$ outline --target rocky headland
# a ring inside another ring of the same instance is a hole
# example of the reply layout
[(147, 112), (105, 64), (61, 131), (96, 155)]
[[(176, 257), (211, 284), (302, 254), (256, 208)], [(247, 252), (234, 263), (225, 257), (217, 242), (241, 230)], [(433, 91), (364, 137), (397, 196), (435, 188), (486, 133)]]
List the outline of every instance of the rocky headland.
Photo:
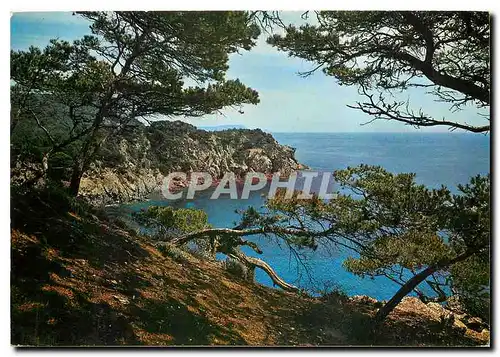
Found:
[[(212, 132), (198, 129), (194, 126), (180, 121), (157, 121), (148, 126), (138, 122), (123, 135), (109, 138), (101, 150), (90, 170), (86, 173), (81, 182), (80, 195), (90, 202), (100, 205), (123, 203), (145, 199), (160, 191), (164, 177), (173, 172), (183, 172), (187, 174), (194, 172), (208, 172), (214, 180), (220, 179), (227, 172), (234, 172), (237, 178), (248, 172), (259, 172), (267, 174), (278, 172), (285, 176), (296, 170), (304, 168), (294, 157), (295, 149), (278, 143), (272, 135), (261, 130), (235, 129)], [(188, 182), (177, 182), (178, 187), (184, 187)]]

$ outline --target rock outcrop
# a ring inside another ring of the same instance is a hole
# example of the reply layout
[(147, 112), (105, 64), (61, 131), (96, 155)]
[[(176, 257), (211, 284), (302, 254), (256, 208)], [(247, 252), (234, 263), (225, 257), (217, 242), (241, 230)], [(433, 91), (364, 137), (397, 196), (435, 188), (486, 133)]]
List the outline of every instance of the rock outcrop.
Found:
[[(490, 335), (489, 326), (479, 318), (470, 316), (465, 313), (459, 313), (449, 310), (448, 306), (433, 302), (425, 303), (416, 297), (406, 296), (402, 300), (388, 317), (389, 320), (394, 320), (398, 321), (407, 320), (411, 320), (418, 324), (424, 321), (429, 321), (440, 324), (444, 327), (450, 328), (469, 338), (477, 341), (482, 344), (488, 344), (490, 340)], [(368, 296), (354, 296), (349, 298), (352, 302), (368, 306), (371, 308), (377, 308), (382, 306), (386, 302), (380, 302)]]
[[(271, 135), (260, 130), (234, 129), (216, 132), (208, 132), (181, 121), (157, 121), (148, 126), (138, 123), (123, 135), (110, 138), (101, 149), (99, 156), (91, 168), (82, 179), (80, 191), (82, 197), (95, 204), (105, 204), (122, 203), (144, 199), (156, 192), (160, 191), (163, 178), (171, 172), (208, 172), (215, 180), (222, 177), (226, 172), (234, 172), (237, 177), (242, 177), (245, 173), (254, 171), (268, 174), (279, 172), (285, 176), (304, 167), (294, 158), (295, 149), (278, 143)], [(180, 182), (177, 186), (183, 186), (187, 182)]]

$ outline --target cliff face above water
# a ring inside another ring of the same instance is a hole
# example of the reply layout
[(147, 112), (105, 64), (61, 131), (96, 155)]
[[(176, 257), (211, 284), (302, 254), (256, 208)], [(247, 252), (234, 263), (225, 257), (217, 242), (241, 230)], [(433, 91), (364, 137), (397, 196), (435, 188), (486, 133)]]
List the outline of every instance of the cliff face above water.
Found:
[(121, 136), (110, 138), (102, 148), (98, 158), (82, 180), (80, 194), (89, 201), (98, 204), (124, 203), (129, 201), (145, 199), (153, 193), (159, 191), (164, 177), (172, 172), (208, 172), (215, 179), (221, 178), (225, 172), (233, 172), (240, 177), (251, 171), (266, 173), (279, 172), (286, 175), (303, 167), (294, 157), (295, 149), (278, 143), (271, 135), (260, 130), (234, 129), (216, 132), (210, 132), (198, 129), (192, 125), (179, 121), (159, 121), (147, 126), (138, 123)]

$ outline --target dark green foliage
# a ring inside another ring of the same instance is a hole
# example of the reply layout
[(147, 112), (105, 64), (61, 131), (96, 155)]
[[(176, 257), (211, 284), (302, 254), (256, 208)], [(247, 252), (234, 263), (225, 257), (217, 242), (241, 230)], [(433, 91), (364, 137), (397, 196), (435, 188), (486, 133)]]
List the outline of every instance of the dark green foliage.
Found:
[[(453, 205), (448, 207), (446, 216), (448, 220), (447, 224), (451, 233), (450, 238), (450, 243), (457, 249), (464, 249), (476, 246), (489, 245), (490, 239), (490, 176), (479, 176), (472, 177), (469, 184), (463, 185), (459, 185), (459, 194), (453, 196)], [(484, 257), (489, 257), (489, 250), (483, 252)]]
[(450, 268), (451, 278), (451, 282), (453, 289), (458, 296), (461, 304), (466, 311), (473, 316), (478, 316), (488, 323), (491, 321), (490, 308), (491, 295), (490, 274), (490, 261), (489, 257), (473, 256), (466, 260), (455, 264)]
[(340, 301), (347, 301), (349, 297), (348, 295), (342, 288), (339, 284), (334, 281), (325, 281), (322, 287), (313, 291), (314, 294), (319, 295), (320, 299), (325, 301), (334, 303)]
[(15, 202), (16, 207), (11, 213), (11, 219), (20, 221), (24, 218), (18, 216), (20, 212), (33, 212), (33, 209), (39, 215), (44, 217), (52, 215), (53, 217), (64, 216), (69, 212), (88, 219), (92, 219), (92, 215), (98, 215), (104, 218), (107, 215), (102, 211), (93, 207), (81, 199), (73, 197), (68, 194), (67, 190), (58, 183), (49, 180), (47, 184), (43, 187), (38, 188), (29, 188), (22, 186), (11, 186), (11, 202)]
[(457, 250), (469, 249), (480, 246), (485, 246), (479, 253), (462, 262), (457, 263), (451, 267), (451, 281), (453, 289), (459, 294), (462, 303), (471, 314), (479, 316), (490, 322), (490, 294), (491, 290), (490, 283), (490, 263), (491, 259), (490, 244), (490, 213), (490, 175), (486, 177), (477, 176), (472, 178), (469, 184), (459, 186), (460, 194), (454, 196), (454, 205), (450, 207), (448, 217), (449, 217), (450, 243)]
[(167, 256), (179, 263), (181, 263), (187, 260), (187, 252), (178, 247), (168, 244), (163, 244), (158, 246), (158, 250), (165, 256)]
[[(362, 199), (342, 198), (346, 202), (337, 207), (353, 215), (347, 220), (342, 219), (336, 222), (340, 235), (345, 235), (362, 243), (361, 256), (349, 258), (345, 263), (346, 269), (363, 276), (385, 276), (402, 285), (410, 276), (426, 267), (471, 251), (475, 252), (473, 256), (443, 269), (432, 275), (426, 281), (427, 285), (433, 289), (440, 299), (445, 292), (446, 285), (465, 300), (475, 295), (477, 302), (489, 304), (484, 291), (489, 292), (489, 195), (489, 177), (478, 177), (471, 179), (471, 183), (460, 188), (461, 194), (452, 195), (444, 188), (437, 190), (429, 190), (414, 183), (412, 175), (394, 175), (386, 173), (380, 176), (379, 169), (373, 170), (365, 166), (354, 170), (349, 170), (335, 174), (343, 187), (348, 186), (352, 191), (362, 195)], [(416, 287), (415, 293), (425, 299), (427, 295)], [(361, 170), (362, 178), (357, 177)], [(401, 180), (406, 183), (401, 186)]]
[[(11, 131), (16, 131), (22, 121), (28, 129), (34, 129), (39, 140), (34, 148), (27, 146), (21, 134), (15, 152), (26, 158), (26, 152), (34, 151), (34, 156), (46, 156), (62, 151), (73, 157), (70, 190), (74, 195), (78, 194), (80, 178), (94, 160), (103, 143), (110, 137), (119, 136), (136, 118), (156, 115), (177, 116), (199, 116), (211, 113), (224, 107), (258, 103), (258, 93), (237, 80), (225, 79), (229, 54), (253, 47), (260, 31), (250, 20), (246, 12), (87, 12), (80, 14), (90, 21), (92, 34), (70, 43), (66, 41), (52, 40), (44, 50), (32, 47), (26, 51), (11, 51), (12, 108)], [(185, 86), (186, 79), (193, 81), (197, 86)], [(118, 159), (110, 153), (103, 153), (109, 160)]]
[(150, 229), (150, 233), (159, 239), (166, 241), (186, 233), (202, 230), (210, 227), (208, 223), (208, 218), (206, 213), (202, 210), (186, 208), (175, 208), (168, 206), (164, 207), (158, 206), (151, 206), (138, 212), (134, 213), (134, 219), (144, 227)]
[(49, 167), (49, 174), (50, 178), (56, 182), (64, 181), (68, 181), (70, 178), (70, 172), (73, 161), (73, 158), (65, 152), (58, 152), (53, 155), (51, 155), (48, 161)]
[(300, 229), (295, 236), (276, 233), (290, 246), (314, 248), (320, 245), (333, 248), (346, 248), (355, 253), (344, 262), (345, 269), (364, 277), (383, 276), (402, 286), (428, 267), (439, 267), (423, 279), (426, 291), (418, 284), (410, 289), (426, 302), (433, 299), (446, 300), (450, 293), (458, 295), (470, 312), (484, 317), (489, 307), (489, 177), (474, 177), (469, 184), (459, 187), (460, 193), (452, 195), (446, 187), (432, 189), (416, 184), (414, 174), (394, 174), (376, 166), (362, 165), (333, 172), (340, 189), (337, 198), (327, 201), (320, 200), (316, 197), (310, 200), (299, 199), (297, 195), (288, 200), (282, 191), (267, 203), (268, 212), (259, 212), (250, 207), (242, 216), (242, 226), (268, 226), (275, 225)]
[(477, 132), (489, 131), (489, 115), (484, 111), (486, 119), (484, 126), (476, 126), (452, 120), (435, 118), (418, 108), (412, 109), (411, 103), (404, 100), (394, 99), (390, 94), (404, 91), (410, 88), (421, 88), (433, 94), (437, 100), (449, 103), (453, 110), (461, 109), (468, 105), (473, 105), (479, 108), (489, 107), (491, 79), (490, 70), (490, 16), (487, 12), (347, 11), (316, 11), (317, 24), (308, 24), (298, 27), (289, 24), (284, 35), (276, 34), (268, 39), (269, 43), (292, 56), (305, 59), (316, 64), (312, 70), (301, 74), (306, 76), (320, 69), (327, 75), (335, 78), (340, 85), (355, 85), (366, 98), (352, 107), (378, 119), (396, 120), (416, 127), (442, 125)]
[(178, 247), (168, 243), (173, 239), (188, 233), (200, 231), (211, 227), (208, 222), (208, 216), (203, 210), (186, 208), (175, 208), (168, 206), (164, 207), (158, 206), (149, 206), (149, 207), (133, 214), (134, 220), (142, 227), (141, 231), (153, 239), (163, 242), (159, 246), (163, 253), (175, 259), (185, 259), (180, 256), (188, 252), (201, 258), (211, 259), (215, 259), (214, 253), (213, 241), (201, 238), (193, 240), (188, 244)]

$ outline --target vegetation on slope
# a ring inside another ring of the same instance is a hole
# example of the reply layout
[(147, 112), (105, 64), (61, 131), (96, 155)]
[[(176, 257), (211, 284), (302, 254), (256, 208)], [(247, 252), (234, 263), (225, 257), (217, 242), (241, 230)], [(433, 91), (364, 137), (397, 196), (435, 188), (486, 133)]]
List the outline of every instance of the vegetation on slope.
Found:
[(415, 311), (397, 310), (375, 336), (367, 333), (368, 322), (380, 305), (361, 299), (350, 299), (338, 293), (332, 293), (321, 298), (314, 298), (265, 287), (237, 277), (222, 268), (221, 263), (204, 259), (181, 249), (173, 248), (162, 253), (154, 247), (149, 239), (129, 230), (119, 221), (112, 222), (103, 214), (53, 188), (32, 193), (12, 191), (12, 264), (11, 279), (12, 343), (24, 345), (121, 345), (126, 344), (171, 345), (243, 344), (250, 345), (361, 345), (371, 344), (392, 345), (470, 345), (486, 342), (480, 333), (466, 333), (423, 315), (415, 315)]
[[(489, 178), (475, 177), (455, 195), (414, 185), (412, 174), (393, 175), (382, 169), (363, 166), (340, 171), (340, 184), (363, 198), (343, 195), (331, 205), (318, 201), (276, 200), (270, 205), (278, 215), (265, 216), (253, 209), (246, 211), (242, 235), (263, 230), (297, 246), (314, 249), (320, 240), (339, 245), (338, 234), (357, 245), (359, 258), (346, 262), (347, 269), (361, 276), (386, 276), (402, 287), (386, 305), (368, 298), (354, 299), (331, 293), (327, 301), (265, 288), (230, 275), (217, 262), (194, 256), (169, 242), (159, 251), (148, 240), (75, 199), (88, 188), (84, 178), (101, 179), (102, 192), (115, 188), (121, 194), (131, 187), (147, 188), (142, 173), (120, 185), (113, 172), (102, 175), (91, 169), (106, 161), (120, 164), (124, 175), (129, 174), (132, 160), (142, 163), (141, 136), (136, 134), (137, 118), (158, 114), (200, 116), (225, 108), (258, 103), (258, 94), (238, 80), (225, 80), (229, 54), (253, 47), (260, 32), (255, 22), (260, 12), (90, 12), (81, 14), (91, 22), (91, 34), (71, 43), (54, 39), (44, 50), (11, 51), (11, 128), (13, 168), (26, 164), (37, 171), (21, 190), (13, 180), (12, 243), (12, 342), (24, 344), (244, 344), (469, 344), (489, 342), (488, 326), (474, 316), (450, 315), (439, 305), (405, 296), (439, 271), (451, 278), (451, 291), (469, 311), (489, 320), (490, 208)], [(489, 14), (468, 12), (318, 12), (318, 24), (299, 27), (285, 26), (286, 34), (269, 37), (268, 42), (284, 52), (319, 64), (308, 75), (321, 68), (341, 84), (357, 86), (368, 101), (353, 106), (373, 119), (396, 120), (415, 127), (440, 125), (476, 132), (489, 132), (489, 121), (482, 126), (437, 119), (420, 111), (413, 111), (407, 101), (387, 102), (390, 91), (422, 86), (456, 110), (473, 103), (479, 110), (490, 108)], [(243, 171), (248, 158), (270, 171), (277, 171), (274, 162), (253, 147), (243, 147), (247, 156), (217, 167), (212, 160), (229, 143), (242, 138), (237, 132), (228, 130), (212, 152), (199, 160), (209, 169)], [(167, 161), (192, 171), (192, 165), (183, 167), (186, 152), (204, 141), (189, 137), (177, 150), (160, 147), (161, 164)], [(150, 126), (160, 146), (170, 140), (160, 128), (164, 123)], [(193, 237), (206, 238), (207, 232), (187, 232), (177, 243)], [(66, 178), (70, 188), (64, 192), (46, 186), (54, 181), (59, 187)], [(294, 167), (293, 150), (286, 150), (284, 160)], [(126, 134), (132, 132), (131, 148), (122, 149)], [(324, 233), (310, 230), (319, 224), (331, 223)], [(157, 187), (158, 175), (148, 172), (150, 183)], [(358, 59), (368, 57), (367, 67), (358, 67)], [(201, 85), (184, 87), (185, 77)], [(380, 325), (374, 331), (370, 322), (374, 315)], [(254, 131), (266, 144), (272, 139)], [(157, 171), (169, 172), (173, 167), (157, 167)], [(234, 230), (227, 229), (226, 236), (235, 237)], [(403, 268), (414, 276), (407, 280)], [(438, 301), (449, 297), (438, 292)], [(269, 20), (268, 12), (259, 15)], [(279, 18), (270, 18), (283, 26)]]

